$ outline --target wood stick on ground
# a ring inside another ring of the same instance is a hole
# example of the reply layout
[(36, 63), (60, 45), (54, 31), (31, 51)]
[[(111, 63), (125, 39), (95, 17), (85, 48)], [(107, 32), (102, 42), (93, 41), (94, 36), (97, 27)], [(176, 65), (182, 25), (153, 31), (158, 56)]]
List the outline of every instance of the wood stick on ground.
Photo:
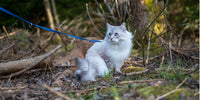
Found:
[[(157, 55), (148, 59), (149, 61), (162, 56), (166, 54), (167, 53), (163, 53), (159, 55)], [(143, 58), (142, 60), (136, 61), (139, 63), (143, 62)]]
[(150, 82), (163, 81), (165, 80), (163, 79), (152, 79), (150, 80), (140, 80), (128, 81), (123, 81), (119, 83), (122, 84), (126, 84), (133, 83), (137, 83)]
[[(9, 43), (12, 44), (12, 43), (9, 37), (7, 30), (5, 26), (3, 26), (3, 29), (5, 33), (7, 38), (8, 38)], [(15, 54), (16, 52), (16, 51), (14, 47), (12, 45), (12, 49)]]
[(163, 95), (158, 97), (158, 98), (155, 99), (158, 100), (159, 100), (175, 92), (180, 91), (185, 89), (176, 89), (174, 90), (173, 90)]
[[(22, 31), (23, 30), (18, 30), (13, 32), (12, 32), (9, 34), (7, 35), (10, 36), (15, 35), (17, 33)], [(6, 37), (6, 35), (4, 35), (0, 37), (0, 40)]]
[(200, 95), (200, 91), (199, 91), (195, 93), (194, 96)]
[(10, 44), (11, 44), (11, 40), (10, 39), (7, 31), (5, 26), (2, 27), (5, 33), (6, 37), (7, 37)]
[(122, 74), (124, 75), (135, 75), (147, 73), (149, 70), (150, 69), (145, 69), (147, 70), (136, 72), (124, 73)]
[[(49, 52), (41, 56), (33, 57), (35, 58), (24, 59), (16, 61), (12, 61), (7, 63), (1, 63), (0, 66), (0, 74), (10, 73), (15, 72), (17, 73), (15, 73), (10, 75), (4, 76), (0, 76), (0, 78), (7, 78), (19, 75), (29, 70), (45, 59), (48, 57), (56, 51), (62, 46), (60, 45), (58, 46)], [(18, 72), (15, 71), (20, 71)]]
[(0, 55), (6, 51), (10, 48), (14, 46), (15, 44), (16, 43), (12, 43), (9, 47), (5, 48), (4, 49), (0, 51)]
[(183, 84), (185, 83), (188, 78), (187, 76), (176, 88), (177, 89)]
[(65, 99), (66, 100), (73, 100), (71, 98), (61, 93), (54, 90), (50, 87), (47, 85), (44, 84), (41, 86), (47, 89), (51, 92), (54, 93), (59, 96)]
[(188, 78), (189, 77), (185, 78), (185, 80), (184, 80), (173, 90), (163, 95), (158, 97), (158, 98), (155, 99), (158, 100), (159, 100), (175, 92), (180, 91), (185, 89), (179, 89), (179, 88)]
[(36, 90), (26, 90), (18, 89), (14, 89), (16, 90), (12, 90), (0, 91), (1, 96), (3, 94), (4, 94), (19, 93), (17, 92), (21, 93), (23, 92), (36, 93), (47, 94), (47, 92), (46, 91)]

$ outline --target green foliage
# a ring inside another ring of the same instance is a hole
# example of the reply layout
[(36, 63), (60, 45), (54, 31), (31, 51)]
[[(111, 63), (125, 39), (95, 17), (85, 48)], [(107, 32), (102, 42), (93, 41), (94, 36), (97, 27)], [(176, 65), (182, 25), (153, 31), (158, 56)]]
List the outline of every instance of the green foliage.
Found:
[(182, 64), (181, 60), (179, 60), (176, 65), (172, 64), (167, 64), (160, 67), (160, 69), (164, 69), (161, 71), (160, 72), (161, 77), (160, 75), (160, 77), (165, 79), (175, 81), (180, 80), (181, 81), (187, 77), (184, 75), (183, 76), (183, 72), (180, 70), (182, 67), (181, 63)]
[[(185, 22), (192, 24), (196, 24), (198, 23), (199, 15), (199, 1), (195, 0), (189, 1), (191, 0), (168, 0), (170, 1), (169, 4), (169, 9), (170, 11), (169, 16), (169, 20), (171, 24), (172, 22), (173, 26), (174, 26), (178, 24), (182, 24), (182, 22), (186, 19), (188, 20)], [(181, 26), (178, 27), (182, 28)]]
[[(158, 96), (159, 94), (159, 96), (169, 92), (170, 91), (174, 90), (176, 85), (174, 84), (175, 85), (160, 86), (152, 86), (144, 87), (140, 89), (139, 88), (140, 94), (141, 92), (144, 96), (148, 97), (154, 95), (154, 96)], [(166, 99), (173, 100), (171, 99), (175, 100), (179, 100), (181, 92), (182, 93), (184, 93), (186, 95), (193, 95), (186, 89), (182, 89), (184, 90), (178, 91), (166, 97)]]
[[(23, 18), (35, 23), (37, 23), (40, 21), (35, 19), (41, 18), (45, 16), (44, 12), (45, 12), (43, 5), (43, 0), (1, 0), (0, 2), (0, 6), (16, 14), (21, 17), (23, 17)], [(21, 23), (19, 23), (19, 20), (6, 14), (2, 12), (0, 12), (1, 17), (0, 18), (1, 21), (0, 26), (4, 25), (6, 26), (10, 26), (12, 25), (16, 27), (21, 27), (24, 25)]]
[[(46, 25), (47, 23), (46, 12), (45, 12), (43, 0), (0, 0), (0, 6), (16, 14), (21, 17), (34, 23), (36, 23), (42, 25)], [(55, 0), (57, 10), (58, 16), (59, 14), (59, 19), (63, 20), (67, 18), (69, 19), (73, 19), (75, 17), (79, 15), (85, 11), (85, 4), (89, 2), (91, 0), (82, 0), (84, 1), (76, 0)], [(15, 28), (18, 27), (23, 27), (24, 29), (24, 22), (22, 22), (15, 18), (2, 12), (0, 12), (1, 17), (0, 18), (1, 21), (0, 26), (4, 25), (7, 26), (11, 26)], [(25, 26), (29, 26), (27, 25), (25, 24)]]
[(71, 51), (73, 47), (73, 43), (71, 43), (67, 45), (67, 51), (71, 52)]
[(97, 83), (94, 87), (94, 91), (90, 93), (85, 93), (85, 95), (84, 95), (80, 98), (78, 99), (81, 100), (95, 100), (95, 96), (97, 95), (97, 85), (98, 87)]
[(104, 78), (107, 79), (111, 79), (114, 73), (114, 68), (113, 70), (106, 75), (107, 74), (104, 74)]
[(113, 94), (114, 100), (119, 100), (120, 98), (119, 99), (119, 94), (116, 88), (112, 88), (112, 91), (114, 95)]
[(59, 15), (62, 20), (66, 18), (72, 19), (84, 12), (85, 12), (86, 6), (85, 8), (85, 4), (89, 2), (91, 0), (55, 0), (57, 8), (57, 11)]

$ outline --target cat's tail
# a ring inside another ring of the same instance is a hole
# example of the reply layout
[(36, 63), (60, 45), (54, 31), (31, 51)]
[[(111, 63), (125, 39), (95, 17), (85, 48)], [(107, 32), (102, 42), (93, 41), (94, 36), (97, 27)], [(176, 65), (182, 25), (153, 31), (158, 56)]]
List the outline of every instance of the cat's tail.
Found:
[(76, 78), (77, 80), (81, 80), (81, 76), (88, 71), (88, 63), (86, 59), (81, 58), (77, 58), (76, 60), (76, 64), (78, 67), (78, 69), (75, 73)]

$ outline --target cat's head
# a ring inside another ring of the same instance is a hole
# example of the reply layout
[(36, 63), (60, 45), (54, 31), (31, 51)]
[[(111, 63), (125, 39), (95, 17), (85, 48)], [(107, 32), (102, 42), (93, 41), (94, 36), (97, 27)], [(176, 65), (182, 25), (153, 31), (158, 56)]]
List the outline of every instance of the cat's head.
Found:
[(112, 44), (118, 44), (123, 41), (129, 40), (133, 39), (131, 38), (133, 37), (131, 32), (127, 31), (126, 26), (124, 21), (120, 26), (115, 26), (111, 25), (108, 23), (107, 22), (107, 27), (106, 38), (105, 36), (106, 41), (110, 42)]

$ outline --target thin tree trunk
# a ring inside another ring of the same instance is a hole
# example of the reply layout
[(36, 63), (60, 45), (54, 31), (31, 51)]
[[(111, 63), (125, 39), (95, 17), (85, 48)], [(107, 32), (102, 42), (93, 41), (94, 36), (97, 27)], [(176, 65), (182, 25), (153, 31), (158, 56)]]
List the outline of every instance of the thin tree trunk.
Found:
[(50, 4), (49, 0), (44, 0), (45, 9), (47, 14), (49, 24), (50, 28), (54, 30), (55, 29), (54, 26), (53, 16), (52, 16)]

